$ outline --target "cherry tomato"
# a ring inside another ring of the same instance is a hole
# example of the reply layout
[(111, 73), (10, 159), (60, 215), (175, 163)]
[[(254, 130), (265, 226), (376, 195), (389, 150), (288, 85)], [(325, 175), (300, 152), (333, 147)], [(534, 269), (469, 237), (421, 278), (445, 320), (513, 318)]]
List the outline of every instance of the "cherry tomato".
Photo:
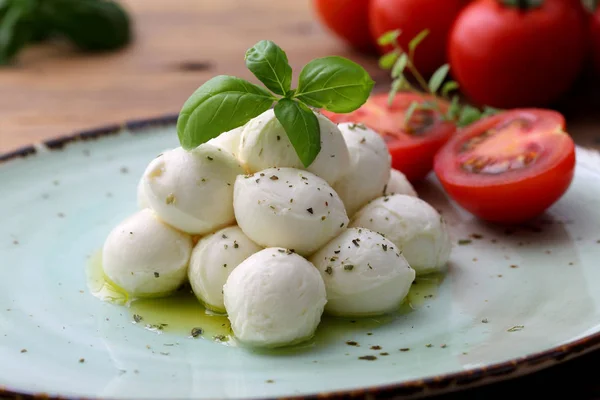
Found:
[(448, 45), (449, 59), (453, 76), (459, 81), (462, 91), (477, 104), (505, 108), (540, 106), (551, 104), (569, 89), (582, 69), (587, 50), (587, 35), (586, 22), (582, 6), (577, 7), (573, 1), (559, 0), (544, 0), (540, 6), (527, 9), (504, 5), (503, 0), (481, 0), (470, 3), (459, 15), (450, 33)]
[[(446, 62), (446, 47), (448, 34), (454, 20), (467, 1), (463, 0), (371, 0), (369, 7), (369, 17), (371, 32), (375, 40), (387, 31), (401, 29), (401, 34), (398, 41), (405, 51), (408, 51), (408, 43), (424, 29), (429, 29), (429, 34), (418, 46), (415, 52), (415, 65), (421, 74), (428, 76)], [(379, 49), (383, 52), (390, 50), (386, 47)]]
[(314, 6), (323, 24), (339, 37), (352, 46), (362, 51), (372, 52), (375, 48), (375, 43), (372, 39), (369, 31), (368, 20), (368, 5), (370, 0), (313, 0)]
[(435, 157), (434, 170), (449, 196), (465, 209), (484, 220), (501, 223), (522, 223), (541, 214), (565, 193), (573, 178), (575, 163), (575, 148), (572, 138), (564, 131), (565, 121), (562, 115), (554, 111), (537, 109), (515, 109), (482, 119), (470, 125), (448, 142)]
[[(411, 93), (398, 93), (395, 97), (392, 105), (388, 107), (388, 93), (381, 93), (370, 97), (364, 105), (352, 113), (346, 114), (335, 114), (324, 110), (323, 114), (336, 123), (345, 122), (351, 122), (362, 123), (379, 133), (387, 143), (392, 159), (392, 167), (404, 173), (409, 181), (415, 182), (424, 178), (432, 169), (434, 155), (443, 144), (447, 141), (457, 129), (453, 123), (442, 120), (440, 113), (432, 110), (419, 110), (414, 112), (410, 120), (405, 125), (405, 114), (410, 105), (414, 100), (420, 103), (434, 101), (433, 97)], [(438, 103), (443, 113), (449, 105), (438, 99)]]

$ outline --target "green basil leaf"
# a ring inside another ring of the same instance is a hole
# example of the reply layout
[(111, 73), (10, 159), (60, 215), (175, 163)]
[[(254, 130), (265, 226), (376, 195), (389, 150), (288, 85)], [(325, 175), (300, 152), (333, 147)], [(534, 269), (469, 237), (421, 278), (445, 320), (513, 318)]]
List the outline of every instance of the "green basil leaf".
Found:
[(303, 102), (314, 107), (323, 108), (331, 112), (346, 113), (353, 111), (366, 102), (373, 87), (374, 82), (364, 68), (358, 64), (345, 58), (337, 56), (331, 56), (315, 59), (305, 65), (300, 74), (296, 97)]
[(275, 116), (282, 125), (299, 158), (305, 167), (310, 166), (320, 152), (320, 129), (318, 120), (314, 112), (305, 105), (297, 101), (284, 98), (277, 103), (274, 108)]
[(484, 106), (481, 118), (497, 114), (503, 111), (503, 110), (500, 109), (487, 106)]
[(430, 32), (427, 28), (415, 36), (409, 43), (409, 51), (413, 52), (420, 43), (427, 37)]
[(390, 45), (396, 42), (397, 38), (400, 36), (401, 32), (400, 30), (396, 30), (392, 31), (389, 31), (380, 36), (377, 40), (378, 44), (382, 46)]
[(460, 113), (461, 109), (461, 107), (459, 101), (459, 96), (455, 95), (452, 99), (449, 107), (445, 117), (446, 120), (450, 120), (452, 121), (456, 120)]
[(123, 47), (131, 41), (131, 26), (128, 14), (117, 2), (109, 0), (55, 0), (41, 2), (41, 11), (45, 20), (49, 23), (56, 32), (65, 36), (81, 49), (91, 51), (100, 51), (111, 50)]
[(391, 88), (390, 93), (389, 91), (387, 102), (388, 106), (391, 106), (395, 97), (397, 93), (402, 87), (406, 78), (403, 76), (401, 76), (396, 79), (392, 81)]
[(459, 88), (459, 84), (455, 81), (448, 81), (442, 86), (442, 90), (441, 92), (443, 97), (447, 97), (449, 93), (450, 92), (458, 89)]
[(292, 69), (288, 62), (287, 54), (272, 41), (262, 40), (247, 51), (245, 57), (245, 62), (248, 69), (269, 89), (275, 93), (282, 95), (286, 95), (290, 90), (292, 77)]
[(391, 74), (393, 78), (396, 78), (402, 74), (406, 66), (408, 61), (408, 57), (406, 53), (402, 53), (394, 65), (392, 69), (392, 73)]
[(385, 70), (390, 70), (398, 58), (398, 54), (399, 56), (397, 49), (392, 51), (385, 54), (379, 58), (379, 67)]
[(404, 124), (407, 126), (414, 113), (419, 105), (420, 104), (416, 101), (413, 101), (409, 106), (406, 111), (404, 118)]
[(459, 116), (458, 125), (462, 127), (466, 126), (480, 119), (482, 114), (478, 108), (468, 105), (464, 105), (462, 109)]
[(432, 93), (436, 93), (445, 79), (448, 73), (450, 68), (449, 64), (444, 64), (435, 71), (431, 77), (428, 85)]
[(33, 27), (33, 23), (35, 19), (35, 3), (31, 0), (23, 0), (19, 1), (1, 3), (0, 16), (0, 65), (9, 63), (18, 52), (29, 43), (32, 37)]
[(235, 77), (220, 75), (211, 79), (198, 88), (184, 104), (178, 118), (177, 125), (178, 136), (183, 149), (192, 149), (222, 133), (243, 125), (251, 119), (259, 115), (270, 108), (274, 100), (273, 96), (266, 90), (241, 79)]

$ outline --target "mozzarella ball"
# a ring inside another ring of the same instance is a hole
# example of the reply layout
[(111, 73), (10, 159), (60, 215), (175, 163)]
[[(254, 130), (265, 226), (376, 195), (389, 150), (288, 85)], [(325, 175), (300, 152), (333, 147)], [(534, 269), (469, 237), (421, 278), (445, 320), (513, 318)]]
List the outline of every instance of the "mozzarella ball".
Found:
[(240, 176), (236, 179), (234, 191), (234, 204), (235, 216), (239, 226), (250, 239), (264, 247), (282, 247), (294, 250), (301, 255), (311, 254), (341, 232), (346, 227), (349, 221), (342, 202), (337, 194), (324, 180), (309, 172), (292, 168), (271, 168), (251, 175)]
[(408, 195), (409, 196), (418, 197), (418, 195), (411, 184), (403, 173), (395, 169), (391, 169), (390, 178), (385, 189), (384, 196), (390, 196), (396, 194)]
[(416, 197), (405, 195), (393, 195), (376, 199), (365, 206), (355, 215), (349, 226), (367, 228), (381, 233), (398, 247), (410, 265), (418, 275), (441, 270), (445, 267), (450, 255), (451, 247), (451, 242), (446, 224), (438, 212), (426, 202)]
[(225, 312), (225, 307), (223, 301), (223, 286), (231, 272), (243, 261), (251, 255), (263, 249), (247, 237), (237, 225), (223, 229), (202, 238), (193, 249), (188, 270), (188, 277), (193, 291), (196, 296), (207, 308), (217, 312)]
[(254, 254), (241, 263), (229, 276), (224, 287), (224, 302), (233, 331), (238, 340), (251, 346), (274, 347), (297, 343), (312, 337), (319, 323), (327, 300), (325, 286), (319, 273), (310, 262), (298, 255), (282, 248), (268, 248)]
[(239, 151), (239, 146), (241, 135), (244, 126), (222, 133), (218, 136), (208, 141), (207, 143), (211, 144), (227, 152), (232, 154), (236, 158)]
[(162, 220), (178, 229), (191, 234), (201, 235), (215, 231), (234, 222), (233, 203), (233, 186), (236, 176), (245, 172), (232, 155), (212, 145), (206, 143), (191, 151), (186, 151), (180, 147), (163, 153), (151, 162), (144, 173), (144, 190), (150, 206)]
[[(242, 132), (239, 153), (239, 158), (249, 172), (253, 173), (272, 167), (288, 167), (304, 169), (302, 164), (283, 127), (275, 116), (274, 111), (270, 109), (247, 123)], [(336, 125), (324, 116), (316, 113), (320, 128), (321, 151), (307, 170), (326, 180), (330, 185), (336, 182), (343, 174), (349, 165), (349, 155), (344, 139)]]
[(192, 247), (191, 237), (165, 224), (158, 219), (154, 212), (149, 209), (143, 209), (123, 221), (112, 230), (104, 243), (102, 257), (104, 274), (115, 284), (133, 297), (156, 296), (169, 294), (178, 288), (185, 280)]
[(375, 232), (362, 228), (350, 228), (334, 239), (312, 256), (310, 260), (320, 272), (325, 283), (328, 301), (325, 309), (327, 313), (338, 316), (365, 316), (382, 314), (396, 310), (406, 296), (415, 278), (415, 272), (392, 242)]
[(149, 205), (146, 194), (145, 194), (143, 177), (142, 177), (139, 182), (137, 186), (137, 204), (139, 209), (149, 208)]
[(344, 175), (333, 186), (346, 206), (347, 215), (352, 215), (368, 202), (382, 195), (390, 177), (391, 159), (386, 143), (379, 134), (363, 125), (359, 125), (352, 123), (342, 123), (338, 126), (345, 140), (350, 156), (350, 164)]

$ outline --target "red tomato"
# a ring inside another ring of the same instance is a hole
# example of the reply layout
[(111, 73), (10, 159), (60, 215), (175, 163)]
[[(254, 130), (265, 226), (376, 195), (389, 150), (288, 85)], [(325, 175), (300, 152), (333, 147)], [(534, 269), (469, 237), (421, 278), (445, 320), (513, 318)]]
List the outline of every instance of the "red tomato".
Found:
[(591, 38), (591, 43), (592, 51), (596, 68), (596, 70), (600, 75), (600, 7), (598, 7), (595, 12), (592, 16), (590, 20)]
[[(408, 45), (411, 39), (425, 29), (429, 29), (429, 34), (418, 46), (415, 52), (415, 65), (422, 75), (429, 75), (446, 62), (446, 47), (448, 34), (454, 20), (467, 1), (463, 0), (371, 0), (369, 8), (369, 17), (371, 32), (375, 40), (387, 31), (401, 29), (401, 34), (398, 41), (405, 51), (408, 51)], [(388, 51), (390, 48), (382, 48), (381, 51)]]
[(459, 205), (484, 220), (501, 223), (521, 223), (539, 215), (561, 197), (568, 188), (573, 178), (575, 163), (575, 147), (573, 141), (565, 131), (565, 121), (562, 115), (554, 111), (537, 109), (516, 109), (482, 119), (467, 127), (447, 143), (435, 157), (434, 170), (446, 191)]
[(582, 7), (576, 7), (573, 1), (559, 0), (545, 0), (540, 7), (523, 10), (513, 6), (507, 6), (497, 0), (479, 0), (466, 7), (457, 18), (449, 36), (448, 51), (452, 74), (460, 82), (461, 90), (476, 103), (503, 108), (549, 105), (568, 90), (582, 69), (587, 50), (587, 35), (586, 22)]
[[(404, 173), (409, 181), (415, 182), (424, 178), (432, 169), (434, 155), (441, 146), (447, 142), (456, 129), (453, 123), (443, 121), (439, 113), (427, 110), (420, 110), (415, 112), (409, 122), (409, 130), (405, 126), (405, 114), (407, 109), (413, 101), (423, 102), (432, 101), (433, 97), (411, 93), (398, 93), (390, 107), (387, 103), (388, 97), (387, 93), (381, 93), (370, 97), (364, 105), (354, 112), (347, 114), (337, 114), (322, 110), (323, 114), (336, 123), (345, 122), (351, 122), (362, 123), (379, 133), (387, 143), (392, 159), (392, 167)], [(447, 104), (438, 99), (438, 103), (443, 111), (447, 108)]]
[(313, 0), (314, 6), (320, 18), (324, 25), (350, 45), (362, 51), (373, 51), (375, 48), (375, 43), (370, 36), (368, 22), (368, 5), (370, 0)]

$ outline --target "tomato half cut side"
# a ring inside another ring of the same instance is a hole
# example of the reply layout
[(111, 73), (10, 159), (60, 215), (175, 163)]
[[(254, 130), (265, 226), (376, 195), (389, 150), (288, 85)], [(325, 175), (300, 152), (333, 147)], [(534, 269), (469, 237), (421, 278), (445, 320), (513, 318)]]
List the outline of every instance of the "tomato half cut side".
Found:
[(541, 214), (565, 193), (573, 179), (575, 164), (575, 144), (565, 130), (565, 121), (562, 115), (554, 111), (538, 109), (516, 109), (485, 118), (467, 127), (447, 143), (436, 156), (434, 162), (434, 171), (448, 194), (462, 207), (480, 218), (491, 222), (511, 224), (525, 222)]
[(362, 123), (380, 134), (386, 142), (392, 158), (392, 167), (404, 173), (409, 181), (414, 183), (423, 179), (432, 169), (434, 157), (439, 148), (443, 146), (456, 131), (456, 126), (451, 122), (443, 120), (441, 114), (434, 110), (418, 110), (413, 113), (409, 121), (405, 125), (405, 116), (408, 108), (413, 101), (421, 103), (436, 101), (441, 111), (445, 112), (448, 106), (446, 102), (433, 97), (414, 93), (398, 93), (391, 105), (388, 105), (388, 93), (382, 93), (371, 96), (364, 105), (352, 113), (344, 114), (334, 114), (323, 109), (322, 113), (336, 123), (347, 122)]

